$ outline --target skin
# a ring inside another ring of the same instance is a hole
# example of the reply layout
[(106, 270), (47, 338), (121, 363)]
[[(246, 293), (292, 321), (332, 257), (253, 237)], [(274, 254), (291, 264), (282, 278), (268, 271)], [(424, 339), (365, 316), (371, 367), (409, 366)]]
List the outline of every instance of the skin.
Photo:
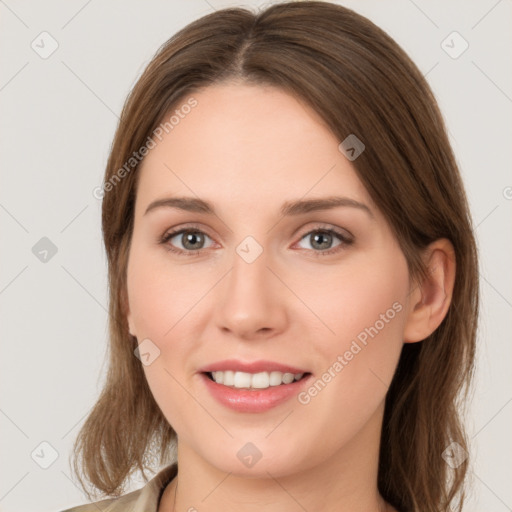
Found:
[[(314, 111), (290, 95), (276, 88), (233, 83), (210, 86), (193, 95), (199, 104), (144, 158), (136, 198), (134, 230), (128, 265), (126, 310), (130, 331), (140, 342), (148, 337), (160, 350), (160, 356), (143, 368), (154, 398), (178, 436), (179, 487), (176, 496), (176, 510), (293, 512), (297, 510), (351, 512), (389, 510), (377, 490), (377, 463), (385, 395), (394, 374), (403, 343), (421, 341), (439, 326), (449, 307), (455, 273), (453, 248), (446, 239), (435, 241), (423, 254), (431, 272), (426, 282), (416, 284), (409, 276), (406, 260), (392, 231), (357, 176), (351, 163), (338, 149), (339, 142)], [(319, 378), (367, 327), (373, 326), (395, 302), (402, 308), (307, 405), (294, 398), (264, 413), (238, 413), (219, 404), (210, 395), (197, 371), (201, 366), (224, 359), (273, 360), (303, 368)], [(333, 196), (344, 196), (366, 204), (373, 214), (348, 206), (283, 218), (278, 211), (285, 201)], [(174, 196), (198, 197), (214, 204), (217, 216), (162, 207), (144, 214), (151, 201)], [(341, 248), (337, 253), (316, 257), (321, 251), (311, 230), (334, 228), (351, 235), (354, 243), (346, 245), (334, 235), (326, 250)], [(184, 235), (177, 235), (163, 245), (157, 240), (173, 228), (189, 227), (189, 222), (206, 235), (189, 246)], [(251, 235), (264, 250), (260, 256), (248, 264), (235, 250), (246, 237)], [(251, 468), (242, 465), (236, 452), (249, 441), (256, 445), (263, 457)], [(166, 488), (158, 511), (173, 512), (176, 478)], [(165, 249), (171, 245), (185, 251), (192, 246), (201, 249), (199, 256), (179, 255)]]

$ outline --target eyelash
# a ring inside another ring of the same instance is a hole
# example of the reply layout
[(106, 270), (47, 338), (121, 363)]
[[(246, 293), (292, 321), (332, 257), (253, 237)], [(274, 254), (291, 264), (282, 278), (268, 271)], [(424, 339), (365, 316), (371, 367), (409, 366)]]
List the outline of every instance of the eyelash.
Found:
[[(302, 235), (299, 241), (315, 233), (325, 233), (333, 235), (339, 239), (341, 243), (333, 248), (322, 251), (316, 251), (311, 249), (315, 257), (322, 257), (337, 253), (345, 249), (354, 243), (354, 240), (346, 235), (330, 227), (318, 227)], [(193, 225), (188, 227), (182, 228), (167, 232), (159, 239), (159, 243), (165, 246), (165, 249), (170, 252), (188, 257), (200, 256), (198, 255), (206, 249), (201, 249), (186, 251), (176, 248), (169, 244), (168, 241), (177, 235), (187, 233), (200, 233), (209, 237), (209, 235), (200, 229), (196, 228)]]

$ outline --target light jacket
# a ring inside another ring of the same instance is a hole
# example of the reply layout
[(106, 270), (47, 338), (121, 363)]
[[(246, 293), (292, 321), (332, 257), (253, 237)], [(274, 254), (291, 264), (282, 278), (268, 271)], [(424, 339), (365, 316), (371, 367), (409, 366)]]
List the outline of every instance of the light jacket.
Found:
[(160, 471), (141, 488), (116, 498), (109, 498), (87, 504), (77, 506), (67, 509), (61, 512), (158, 512), (159, 502), (166, 486), (177, 475), (177, 464), (175, 463), (164, 468)]

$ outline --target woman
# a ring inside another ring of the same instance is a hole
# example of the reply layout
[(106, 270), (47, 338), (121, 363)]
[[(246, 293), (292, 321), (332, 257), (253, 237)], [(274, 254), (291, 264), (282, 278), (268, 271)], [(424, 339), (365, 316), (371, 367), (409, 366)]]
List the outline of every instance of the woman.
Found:
[[(473, 367), (478, 310), (477, 252), (464, 189), (435, 99), (419, 70), (390, 37), (368, 20), (346, 8), (325, 1), (277, 4), (255, 14), (245, 9), (223, 9), (202, 18), (182, 29), (161, 48), (132, 90), (122, 113), (99, 196), (103, 197), (103, 233), (109, 264), (110, 314), (110, 367), (103, 392), (77, 437), (75, 470), (90, 499), (84, 479), (108, 498), (67, 511), (253, 511), (462, 511), (468, 456), (459, 398), (466, 398)], [(166, 464), (143, 488), (120, 496), (131, 471), (159, 467)]]

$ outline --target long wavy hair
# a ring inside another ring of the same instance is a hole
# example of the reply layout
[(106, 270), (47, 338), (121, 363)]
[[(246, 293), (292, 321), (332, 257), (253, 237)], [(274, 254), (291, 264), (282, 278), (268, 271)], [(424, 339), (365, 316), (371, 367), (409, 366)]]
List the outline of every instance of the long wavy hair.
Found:
[[(467, 435), (463, 424), (472, 388), (479, 296), (477, 249), (467, 198), (437, 102), (421, 72), (393, 39), (369, 20), (346, 7), (322, 1), (280, 2), (256, 13), (244, 8), (224, 8), (190, 23), (162, 45), (133, 88), (124, 105), (107, 164), (102, 189), (102, 230), (108, 261), (109, 305), (108, 369), (101, 394), (77, 436), (73, 450), (75, 472), (88, 498), (93, 496), (88, 486), (108, 496), (119, 496), (132, 471), (150, 469), (175, 461), (176, 434), (161, 412), (150, 391), (139, 359), (133, 355), (138, 342), (128, 331), (126, 312), (126, 271), (132, 233), (139, 162), (130, 160), (171, 112), (202, 88), (225, 81), (276, 86), (307, 103), (320, 115), (340, 142), (353, 133), (364, 142), (366, 149), (353, 163), (356, 173), (390, 225), (407, 260), (410, 275), (419, 281), (428, 275), (419, 254), (433, 240), (447, 237), (455, 247), (456, 275), (451, 305), (441, 325), (426, 340), (404, 344), (398, 366), (386, 397), (379, 457), (378, 486), (381, 495), (400, 511), (432, 512), (462, 510), (469, 464)], [(462, 461), (453, 468), (445, 462), (445, 451), (455, 441)]]

